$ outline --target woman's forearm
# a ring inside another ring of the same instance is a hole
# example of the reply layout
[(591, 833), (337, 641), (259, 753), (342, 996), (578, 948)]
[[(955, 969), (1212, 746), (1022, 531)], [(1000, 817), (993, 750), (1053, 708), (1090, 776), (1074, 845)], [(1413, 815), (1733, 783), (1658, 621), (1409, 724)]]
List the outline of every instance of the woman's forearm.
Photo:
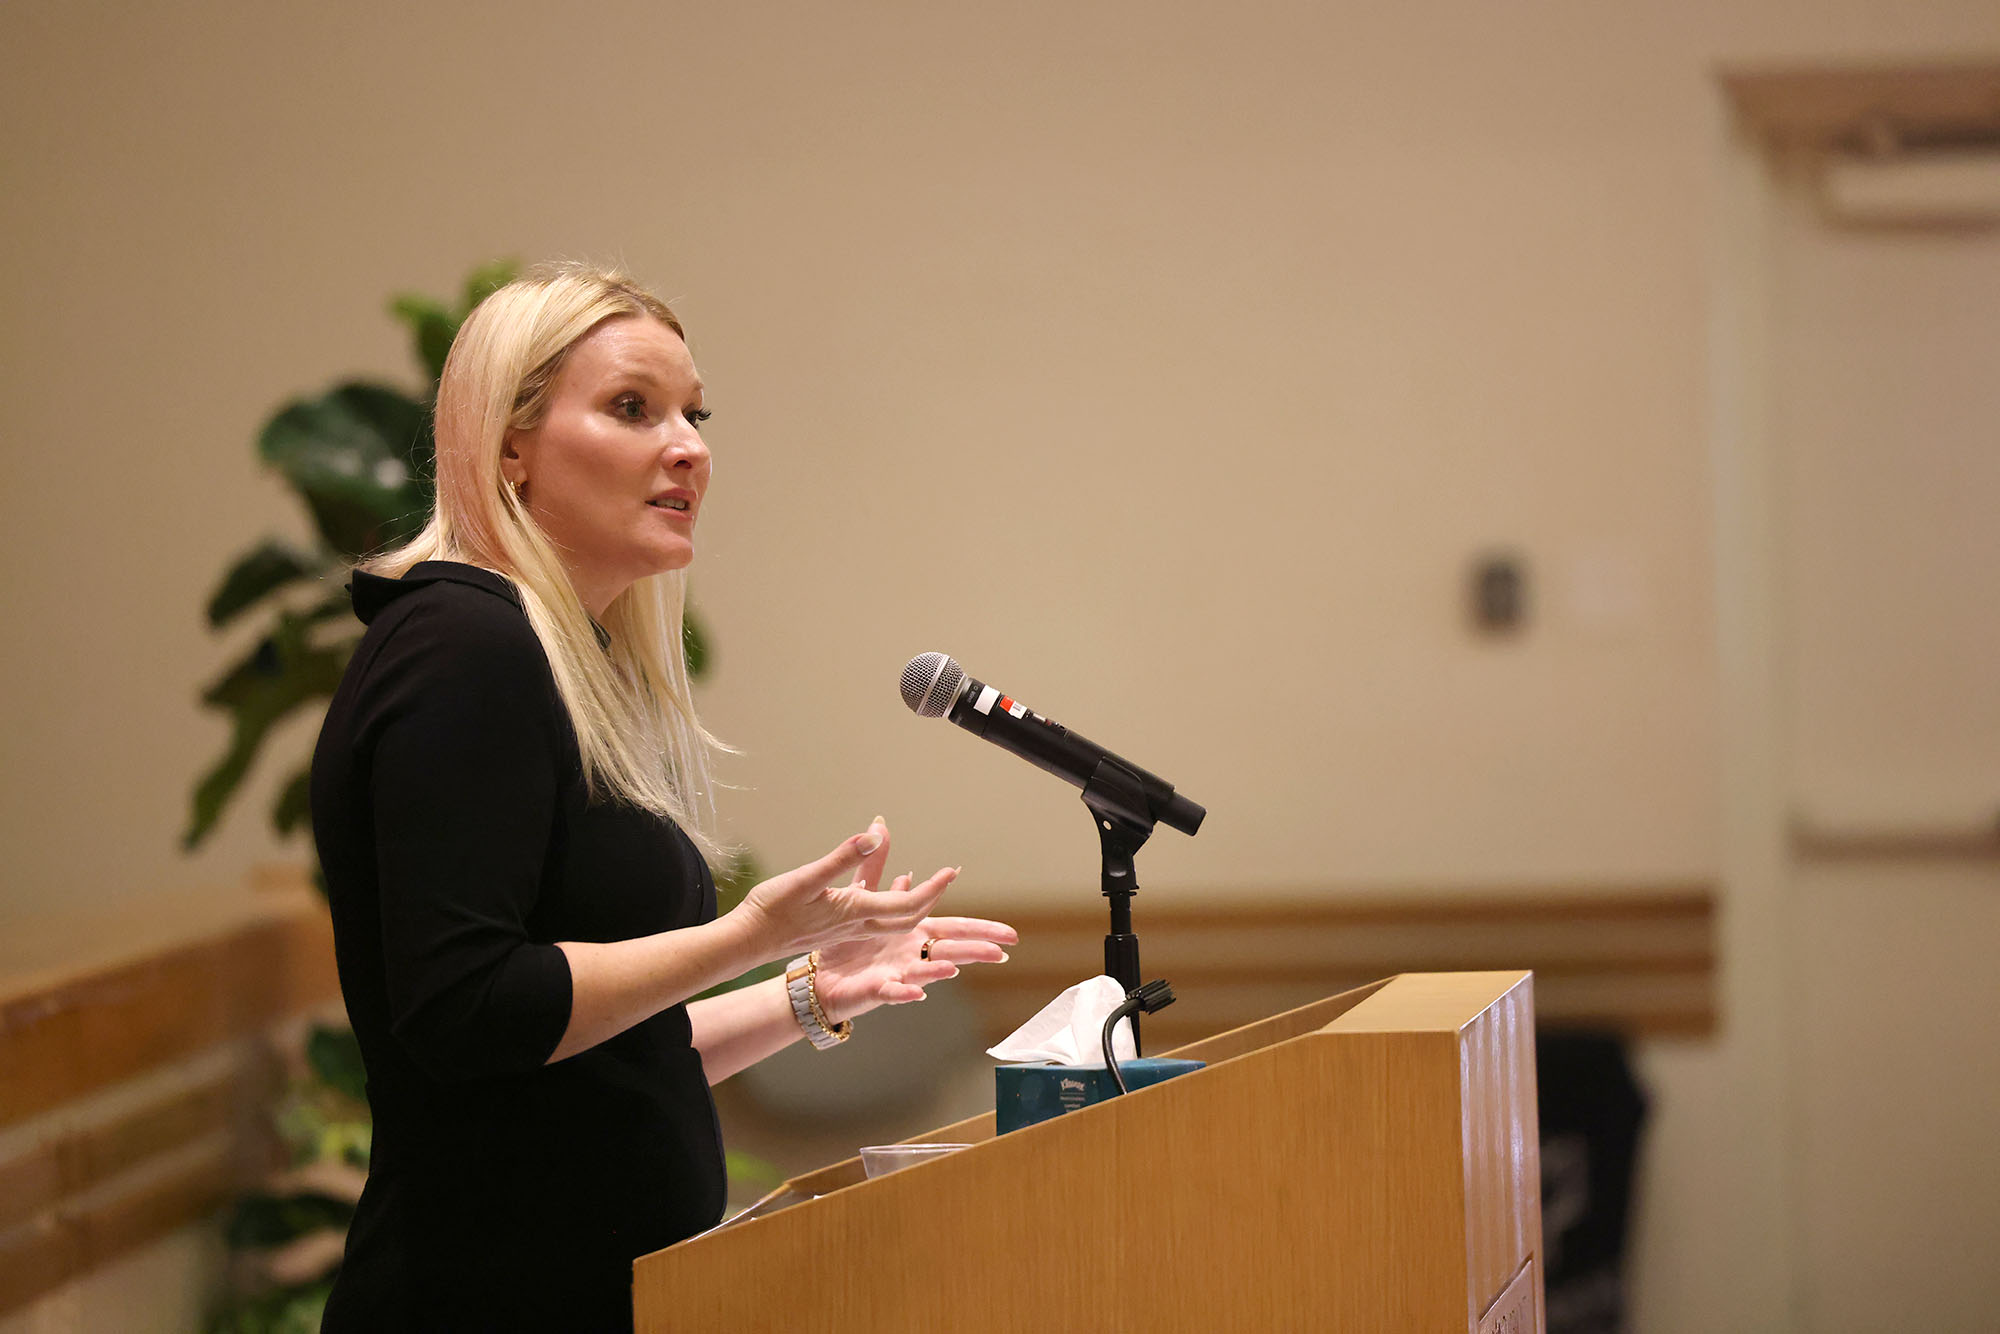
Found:
[(703, 925), (617, 942), (556, 942), (568, 960), (572, 985), (571, 1013), (565, 1033), (548, 1060), (552, 1063), (590, 1048), (674, 1005), (766, 961), (764, 948), (744, 915), (733, 912)]
[(706, 1076), (712, 1086), (803, 1037), (803, 1030), (794, 1014), (782, 978), (774, 978), (691, 1003), (688, 1007), (694, 1046), (700, 1051)]

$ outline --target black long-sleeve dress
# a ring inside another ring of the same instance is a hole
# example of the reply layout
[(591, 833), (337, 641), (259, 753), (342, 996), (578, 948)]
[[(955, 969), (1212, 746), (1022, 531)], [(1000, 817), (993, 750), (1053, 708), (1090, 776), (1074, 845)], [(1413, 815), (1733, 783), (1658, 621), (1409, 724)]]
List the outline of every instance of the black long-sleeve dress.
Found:
[(323, 1324), (325, 1334), (398, 1331), (629, 1331), (631, 1261), (716, 1223), (726, 1186), (717, 1119), (684, 1006), (677, 1005), (588, 1050), (546, 1065), (569, 1020), (572, 976), (555, 940), (615, 941), (708, 922), (716, 915), (714, 882), (697, 850), (675, 823), (622, 804), (587, 804), (576, 742), (543, 651), (508, 579), (464, 563), (426, 561), (397, 581), (355, 573), (354, 607), (368, 629), (328, 710), (312, 766), (313, 826), (331, 903), (340, 982), (366, 1065), (374, 1128), (371, 1169)]

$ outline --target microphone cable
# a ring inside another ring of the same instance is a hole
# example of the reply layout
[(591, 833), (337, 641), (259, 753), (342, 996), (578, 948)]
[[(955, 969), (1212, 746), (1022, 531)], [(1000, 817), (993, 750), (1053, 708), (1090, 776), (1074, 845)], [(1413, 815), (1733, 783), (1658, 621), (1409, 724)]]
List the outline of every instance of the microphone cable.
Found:
[(1126, 998), (1107, 1018), (1102, 1029), (1101, 1042), (1106, 1065), (1111, 1074), (1120, 1096), (1129, 1092), (1115, 1055), (1113, 1040), (1116, 1024), (1136, 1012), (1155, 1013), (1174, 1002), (1175, 997), (1169, 984), (1164, 979), (1157, 979), (1145, 983), (1128, 994)]

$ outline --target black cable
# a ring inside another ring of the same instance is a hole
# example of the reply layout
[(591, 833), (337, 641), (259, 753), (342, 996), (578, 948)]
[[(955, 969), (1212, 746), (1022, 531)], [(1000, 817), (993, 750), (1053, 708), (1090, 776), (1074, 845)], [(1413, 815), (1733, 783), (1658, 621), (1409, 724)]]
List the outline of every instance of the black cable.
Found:
[(1108, 1016), (1101, 1033), (1101, 1042), (1105, 1063), (1121, 1096), (1129, 1092), (1114, 1052), (1113, 1038), (1117, 1024), (1135, 1012), (1154, 1013), (1173, 1003), (1175, 999), (1170, 985), (1162, 979), (1145, 983), (1128, 994), (1123, 1002)]
[(1116, 1025), (1141, 1007), (1137, 994), (1133, 993), (1111, 1013), (1102, 1029), (1102, 1048), (1105, 1062), (1120, 1095), (1124, 1095), (1129, 1091), (1114, 1053), (1114, 1036)]

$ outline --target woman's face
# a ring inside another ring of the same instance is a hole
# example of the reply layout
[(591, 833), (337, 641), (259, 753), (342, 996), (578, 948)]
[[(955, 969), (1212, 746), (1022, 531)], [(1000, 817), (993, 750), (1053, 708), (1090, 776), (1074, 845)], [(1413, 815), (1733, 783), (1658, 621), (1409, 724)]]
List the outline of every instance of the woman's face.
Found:
[(558, 376), (546, 416), (534, 430), (510, 434), (501, 466), (508, 484), (521, 488), (526, 507), (561, 550), (579, 597), (594, 617), (638, 578), (688, 566), (693, 556), (693, 533), (710, 475), (711, 459), (697, 427), (704, 418), (702, 386), (684, 341), (651, 316), (620, 316), (603, 321), (573, 346)]

